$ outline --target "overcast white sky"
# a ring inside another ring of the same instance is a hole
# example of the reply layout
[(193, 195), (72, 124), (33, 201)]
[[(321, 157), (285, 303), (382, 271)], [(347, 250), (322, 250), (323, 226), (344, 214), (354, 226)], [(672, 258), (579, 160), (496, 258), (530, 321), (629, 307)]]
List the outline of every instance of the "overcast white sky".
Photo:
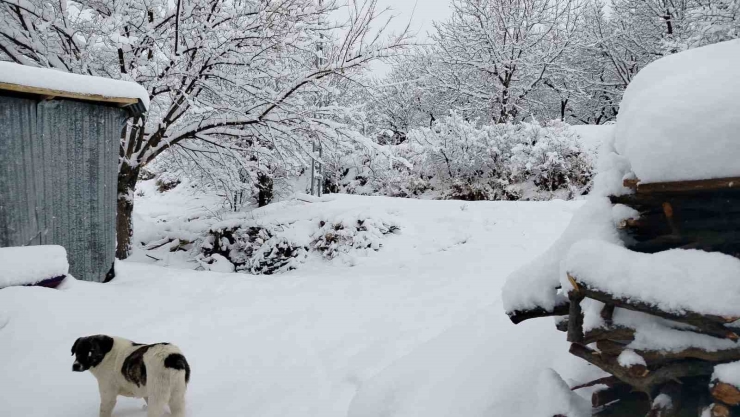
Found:
[[(413, 32), (418, 33), (417, 40), (424, 41), (426, 37), (427, 32), (432, 30), (432, 22), (447, 19), (450, 14), (449, 7), (451, 0), (378, 0), (378, 4), (379, 8), (389, 7), (393, 9), (391, 12), (396, 17), (392, 23), (390, 29), (396, 32), (402, 31), (406, 24), (411, 20), (411, 28)], [(381, 64), (377, 64), (373, 66), (373, 70), (376, 74), (381, 75), (388, 71), (388, 66)]]
[(378, 4), (380, 8), (391, 7), (393, 15), (397, 16), (392, 28), (400, 31), (411, 18), (413, 30), (419, 30), (419, 36), (423, 38), (428, 30), (432, 30), (432, 21), (445, 19), (450, 15), (449, 6), (452, 0), (378, 0)]

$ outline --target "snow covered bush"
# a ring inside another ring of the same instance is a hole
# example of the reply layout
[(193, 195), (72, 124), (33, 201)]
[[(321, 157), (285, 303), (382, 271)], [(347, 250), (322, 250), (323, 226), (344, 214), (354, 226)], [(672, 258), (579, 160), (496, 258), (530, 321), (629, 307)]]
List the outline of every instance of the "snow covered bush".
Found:
[(168, 172), (163, 172), (157, 177), (156, 182), (157, 190), (161, 193), (171, 190), (178, 186), (181, 182), (180, 178), (176, 173)]
[(343, 253), (348, 253), (353, 250), (369, 250), (378, 251), (382, 246), (382, 240), (384, 236), (398, 231), (399, 227), (391, 222), (365, 217), (357, 217), (331, 222), (321, 221), (319, 230), (314, 236), (311, 247), (322, 254), (325, 259), (332, 259)]
[[(454, 114), (436, 122), (431, 128), (423, 128), (410, 131), (405, 142), (398, 145), (385, 146), (387, 153), (359, 149), (338, 159), (337, 163), (329, 167), (335, 190), (353, 194), (471, 200), (548, 200), (554, 198), (571, 198), (583, 194), (591, 183), (593, 156), (577, 141), (577, 134), (565, 123), (555, 121), (542, 125), (535, 123), (481, 125)], [(409, 161), (409, 165), (397, 161)]]
[(282, 225), (259, 226), (255, 224), (244, 224), (222, 228), (215, 225), (210, 231), (205, 241), (201, 246), (202, 255), (200, 261), (210, 264), (221, 260), (218, 256), (224, 257), (234, 265), (234, 269), (238, 272), (242, 271), (253, 274), (263, 274), (267, 275), (296, 269), (297, 265), (304, 261), (308, 251), (307, 247), (293, 241), (282, 233), (286, 228)]
[(362, 195), (380, 195), (394, 197), (416, 197), (421, 195), (429, 189), (429, 184), (413, 170), (413, 166), (409, 161), (416, 152), (424, 152), (420, 149), (411, 149), (408, 143), (398, 145), (384, 145), (377, 147), (369, 147), (359, 144), (353, 147), (332, 150), (325, 159), (325, 192), (344, 193)]

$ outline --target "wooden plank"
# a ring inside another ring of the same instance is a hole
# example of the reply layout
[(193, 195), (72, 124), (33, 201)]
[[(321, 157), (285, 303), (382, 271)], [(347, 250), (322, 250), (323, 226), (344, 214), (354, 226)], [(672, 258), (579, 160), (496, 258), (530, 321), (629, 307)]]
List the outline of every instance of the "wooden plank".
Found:
[[(589, 286), (572, 275), (568, 274), (569, 279), (576, 282), (578, 286), (578, 295), (581, 297), (587, 297), (608, 304), (612, 304), (618, 307), (649, 314), (663, 318), (694, 326), (695, 327), (687, 330), (720, 338), (725, 338), (736, 341), (740, 338), (737, 334), (728, 328), (724, 327), (724, 324), (733, 322), (736, 317), (727, 317), (708, 314), (703, 314), (687, 310), (680, 314), (663, 311), (651, 304), (631, 298), (616, 297), (604, 291)], [(575, 292), (571, 290), (571, 294)]]
[(576, 343), (572, 343), (570, 349), (570, 353), (598, 367), (626, 383), (643, 392), (648, 393), (652, 392), (653, 388), (669, 381), (674, 381), (680, 378), (711, 375), (714, 369), (714, 365), (707, 362), (695, 360), (687, 360), (678, 362), (670, 363), (651, 371), (643, 376), (635, 376), (629, 373), (629, 370), (619, 365), (616, 358), (603, 357), (595, 351)]
[(580, 303), (584, 297), (574, 290), (569, 293), (569, 318), (567, 332), (567, 341), (577, 343), (582, 343), (584, 338), (583, 323), (584, 317)]
[(122, 107), (138, 103), (139, 98), (119, 97), (111, 97), (95, 94), (77, 93), (60, 90), (27, 86), (16, 84), (0, 82), (0, 90), (10, 91), (40, 96), (44, 99), (61, 97), (86, 101), (108, 103), (117, 104)]
[(570, 308), (568, 302), (554, 307), (554, 310), (547, 310), (540, 307), (528, 310), (517, 310), (507, 313), (511, 321), (516, 324), (529, 319), (546, 317), (561, 316), (569, 314)]
[(728, 178), (723, 178), (696, 180), (666, 182), (644, 183), (637, 179), (628, 179), (623, 181), (623, 185), (628, 188), (635, 190), (637, 194), (670, 193), (692, 192), (703, 191), (713, 191), (733, 189), (740, 189), (740, 177), (730, 177)]

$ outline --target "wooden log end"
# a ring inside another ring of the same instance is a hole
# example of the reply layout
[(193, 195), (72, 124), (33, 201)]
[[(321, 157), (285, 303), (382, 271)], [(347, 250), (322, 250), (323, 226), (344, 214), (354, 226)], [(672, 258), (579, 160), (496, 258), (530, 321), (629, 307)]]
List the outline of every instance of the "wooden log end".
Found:
[(734, 406), (740, 405), (740, 389), (731, 384), (726, 383), (717, 381), (713, 385), (710, 391), (711, 394), (714, 399), (723, 403)]
[(639, 185), (640, 181), (638, 178), (627, 178), (623, 180), (623, 186), (630, 189), (635, 190), (638, 188), (638, 183)]
[(648, 368), (644, 365), (633, 365), (626, 369), (630, 375), (636, 378), (643, 378), (647, 377), (650, 372)]
[(670, 219), (673, 217), (674, 213), (672, 205), (668, 202), (664, 202), (662, 205), (663, 211), (666, 217)]
[(718, 403), (713, 403), (710, 407), (710, 415), (713, 417), (731, 417), (731, 410), (727, 405)]

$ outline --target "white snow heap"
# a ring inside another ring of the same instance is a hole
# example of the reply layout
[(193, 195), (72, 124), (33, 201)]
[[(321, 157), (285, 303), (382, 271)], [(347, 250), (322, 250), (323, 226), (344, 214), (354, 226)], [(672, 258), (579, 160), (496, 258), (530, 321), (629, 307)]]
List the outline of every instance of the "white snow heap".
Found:
[(538, 408), (537, 417), (550, 417), (556, 415), (560, 415), (570, 417), (587, 417), (592, 415), (591, 409), (591, 405), (583, 398), (574, 393), (557, 372), (552, 369), (546, 369), (540, 375), (538, 387)]
[[(653, 305), (663, 311), (683, 315), (686, 311), (721, 316), (740, 316), (740, 282), (737, 278), (740, 274), (740, 260), (725, 254), (695, 250), (675, 249), (653, 254), (636, 253), (611, 243), (597, 240), (584, 240), (572, 246), (565, 261), (565, 270), (580, 282), (608, 293), (618, 298), (636, 300)], [(560, 280), (564, 289), (573, 289), (564, 273)]]
[(730, 384), (736, 387), (740, 388), (740, 361), (730, 363), (722, 364), (715, 366), (713, 374), (711, 378), (712, 381), (718, 381)]
[(615, 225), (624, 219), (636, 217), (637, 212), (623, 205), (612, 206), (609, 200), (605, 198), (592, 198), (574, 215), (570, 223), (559, 239), (548, 250), (533, 261), (511, 274), (502, 290), (504, 309), (509, 313), (518, 310), (526, 310), (540, 307), (550, 311), (556, 306), (566, 301), (562, 294), (558, 294), (556, 289), (560, 284), (560, 265), (572, 245), (582, 239), (598, 239), (620, 245), (620, 241)]
[(643, 357), (638, 354), (633, 350), (629, 349), (624, 349), (620, 354), (617, 359), (620, 366), (627, 368), (637, 365), (647, 366), (646, 362)]
[(732, 40), (682, 52), (659, 59), (642, 69), (628, 86), (621, 102), (616, 129), (616, 151), (628, 159), (635, 174), (644, 183), (715, 178), (740, 176), (740, 116), (740, 77), (737, 72), (740, 67), (740, 40)]
[(29, 87), (51, 89), (71, 93), (99, 95), (106, 97), (114, 97), (140, 99), (143, 105), (149, 109), (149, 96), (147, 90), (137, 83), (100, 77), (69, 73), (53, 69), (33, 67), (9, 62), (0, 62), (0, 83), (14, 84)]
[(63, 247), (52, 245), (42, 246), (6, 247), (0, 248), (0, 288), (17, 285), (26, 285), (35, 284), (45, 280), (67, 275), (69, 268), (66, 251)]
[(602, 125), (574, 125), (570, 126), (570, 129), (576, 132), (579, 138), (579, 143), (587, 150), (594, 155), (598, 154), (604, 143), (612, 140), (615, 132), (615, 124), (606, 124)]
[(671, 409), (673, 406), (673, 402), (670, 396), (667, 395), (663, 393), (662, 393), (655, 397), (653, 401), (653, 409), (659, 408), (664, 409)]

